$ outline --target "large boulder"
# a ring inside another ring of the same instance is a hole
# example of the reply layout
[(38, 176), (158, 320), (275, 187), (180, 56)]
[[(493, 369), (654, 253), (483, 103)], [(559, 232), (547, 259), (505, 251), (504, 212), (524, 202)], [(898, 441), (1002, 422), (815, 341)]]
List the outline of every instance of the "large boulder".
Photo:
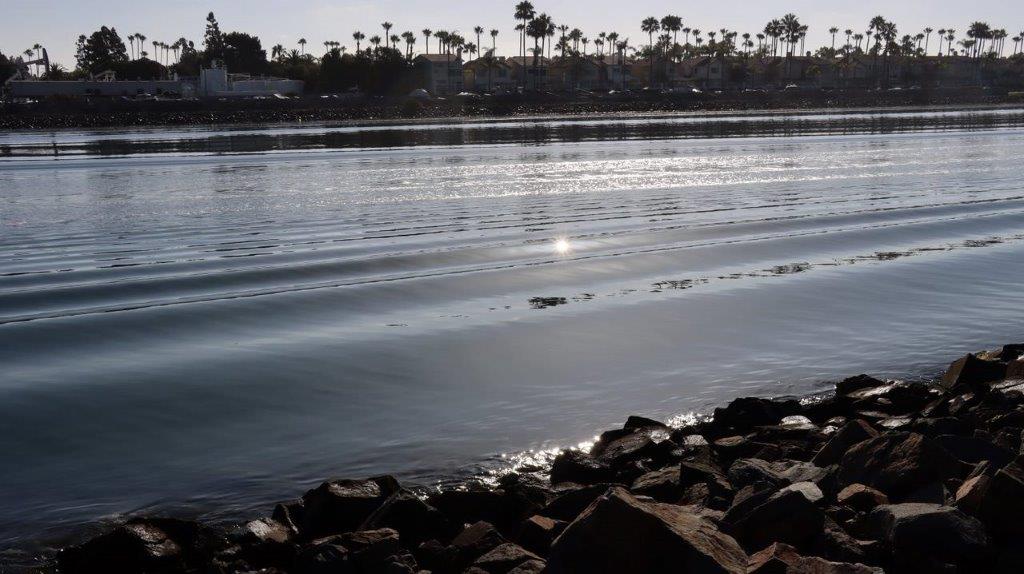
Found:
[(770, 546), (756, 553), (750, 557), (747, 573), (752, 574), (884, 574), (882, 569), (859, 564), (831, 562), (819, 557), (807, 557), (800, 555), (796, 549), (786, 544), (780, 543), (775, 543)]
[(480, 557), (474, 562), (472, 566), (490, 574), (506, 574), (523, 563), (534, 560), (540, 560), (540, 557), (513, 543), (505, 543), (496, 547)]
[(865, 374), (860, 375), (848, 378), (836, 383), (836, 394), (842, 396), (849, 395), (855, 392), (875, 388), (882, 387), (889, 384), (883, 381)]
[(590, 574), (636, 572), (741, 573), (746, 571), (747, 556), (734, 539), (718, 531), (711, 522), (678, 506), (638, 500), (625, 489), (614, 487), (595, 501), (553, 542), (547, 568), (551, 574), (572, 573)]
[(1018, 542), (1024, 535), (1024, 468), (1024, 457), (1020, 457), (1014, 462), (1004, 467), (995, 473), (982, 494), (981, 515), (995, 537), (1002, 540)]
[(400, 489), (398, 481), (388, 475), (362, 480), (338, 479), (325, 482), (316, 488), (309, 491), (303, 496), (303, 509), (301, 532), (305, 538), (318, 538), (332, 534), (354, 531), (382, 504), (393, 494)]
[(784, 417), (799, 414), (801, 409), (799, 402), (795, 400), (773, 400), (749, 397), (735, 399), (724, 408), (715, 409), (711, 422), (707, 426), (715, 438), (732, 435), (748, 433), (756, 427), (777, 425)]
[(598, 459), (590, 454), (574, 449), (570, 449), (559, 454), (552, 463), (550, 474), (551, 483), (555, 485), (568, 482), (579, 484), (585, 484), (606, 483), (612, 481), (615, 476), (615, 472), (607, 461)]
[(968, 390), (975, 392), (984, 390), (987, 384), (1003, 379), (1006, 373), (1006, 364), (998, 360), (988, 360), (980, 358), (973, 354), (969, 354), (953, 362), (942, 378), (943, 385), (948, 389), (954, 392), (964, 392)]
[(892, 499), (899, 500), (932, 482), (961, 477), (961, 463), (944, 449), (933, 441), (919, 434), (900, 432), (882, 435), (854, 445), (841, 459), (836, 480), (840, 489), (855, 483), (864, 484), (882, 491)]
[(865, 512), (869, 511), (880, 505), (884, 505), (889, 503), (888, 497), (884, 493), (863, 484), (856, 483), (847, 486), (840, 491), (837, 495), (837, 503), (851, 508), (858, 511)]
[(978, 567), (988, 560), (988, 539), (984, 527), (980, 521), (954, 508), (935, 504), (917, 503), (878, 506), (869, 516), (869, 522), (877, 537), (888, 542), (892, 548), (894, 564), (904, 567), (908, 565), (917, 567), (923, 564), (954, 564), (962, 567), (973, 566)]

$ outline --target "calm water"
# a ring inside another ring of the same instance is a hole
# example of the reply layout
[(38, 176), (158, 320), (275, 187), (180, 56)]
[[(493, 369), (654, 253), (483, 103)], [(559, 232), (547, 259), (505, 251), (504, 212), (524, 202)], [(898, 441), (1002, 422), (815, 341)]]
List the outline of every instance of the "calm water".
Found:
[(75, 525), (134, 511), (172, 511), (225, 520), (264, 510), (327, 477), (388, 471), (428, 486), (497, 467), (504, 454), (572, 445), (635, 412), (665, 418), (706, 409), (736, 396), (797, 394), (823, 390), (827, 380), (865, 371), (904, 378), (930, 375), (959, 353), (1024, 337), (1024, 110), (619, 119), (399, 125), (0, 134), (0, 490), (0, 549), (76, 535)]

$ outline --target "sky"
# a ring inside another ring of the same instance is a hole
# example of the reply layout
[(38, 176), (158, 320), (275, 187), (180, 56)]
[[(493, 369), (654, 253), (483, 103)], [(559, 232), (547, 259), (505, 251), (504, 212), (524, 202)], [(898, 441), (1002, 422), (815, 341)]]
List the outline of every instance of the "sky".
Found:
[[(73, 69), (76, 38), (106, 25), (115, 27), (127, 44), (127, 35), (140, 32), (150, 41), (172, 42), (183, 36), (201, 46), (207, 12), (214, 10), (223, 32), (240, 31), (260, 36), (265, 50), (278, 43), (297, 50), (297, 39), (307, 38), (307, 50), (320, 54), (325, 40), (335, 40), (353, 50), (352, 32), (359, 29), (368, 37), (382, 33), (380, 22), (393, 22), (392, 33), (417, 32), (416, 51), (423, 50), (422, 28), (457, 31), (474, 43), (473, 27), (498, 28), (498, 55), (515, 55), (514, 0), (486, 0), (427, 2), (420, 0), (287, 1), (283, 0), (181, 0), (165, 3), (140, 0), (3, 0), (0, 12), (0, 53), (17, 54), (38, 43), (46, 47), (52, 59)], [(972, 3), (959, 0), (872, 0), (824, 2), (805, 0), (778, 2), (685, 3), (662, 0), (559, 0), (535, 0), (536, 10), (549, 13), (556, 23), (580, 28), (592, 40), (600, 31), (616, 31), (634, 44), (646, 41), (639, 24), (646, 16), (680, 15), (687, 27), (709, 30), (727, 29), (757, 34), (768, 20), (792, 11), (810, 26), (807, 48), (830, 44), (829, 27), (864, 31), (870, 18), (880, 14), (897, 23), (900, 34), (921, 32), (925, 27), (955, 29), (962, 34), (973, 20), (981, 20), (1010, 32), (1011, 37), (1024, 29), (1024, 2), (1017, 0), (980, 0)]]

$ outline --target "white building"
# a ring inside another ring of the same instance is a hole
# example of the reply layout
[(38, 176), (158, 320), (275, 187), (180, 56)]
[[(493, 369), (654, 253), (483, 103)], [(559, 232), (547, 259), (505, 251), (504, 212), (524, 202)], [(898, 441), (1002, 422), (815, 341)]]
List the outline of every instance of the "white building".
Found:
[(197, 94), (201, 97), (247, 97), (285, 95), (302, 95), (305, 83), (300, 80), (293, 80), (274, 78), (255, 78), (245, 75), (229, 75), (224, 68), (201, 69), (198, 85)]

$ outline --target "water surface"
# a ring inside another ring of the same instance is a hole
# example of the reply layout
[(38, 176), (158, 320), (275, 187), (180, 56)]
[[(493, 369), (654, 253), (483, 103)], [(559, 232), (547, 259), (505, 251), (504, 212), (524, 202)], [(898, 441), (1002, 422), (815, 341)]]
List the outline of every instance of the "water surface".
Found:
[(958, 353), (1024, 338), (1024, 110), (646, 117), (399, 125), (0, 133), (0, 452), (0, 548), (78, 535), (75, 525), (130, 512), (163, 510), (229, 520), (262, 511), (329, 476), (392, 472), (415, 484), (432, 485), (497, 468), (505, 454), (573, 445), (634, 413), (667, 418), (707, 409), (737, 396), (803, 394), (827, 389), (825, 381), (865, 371), (894, 377), (927, 377)]

